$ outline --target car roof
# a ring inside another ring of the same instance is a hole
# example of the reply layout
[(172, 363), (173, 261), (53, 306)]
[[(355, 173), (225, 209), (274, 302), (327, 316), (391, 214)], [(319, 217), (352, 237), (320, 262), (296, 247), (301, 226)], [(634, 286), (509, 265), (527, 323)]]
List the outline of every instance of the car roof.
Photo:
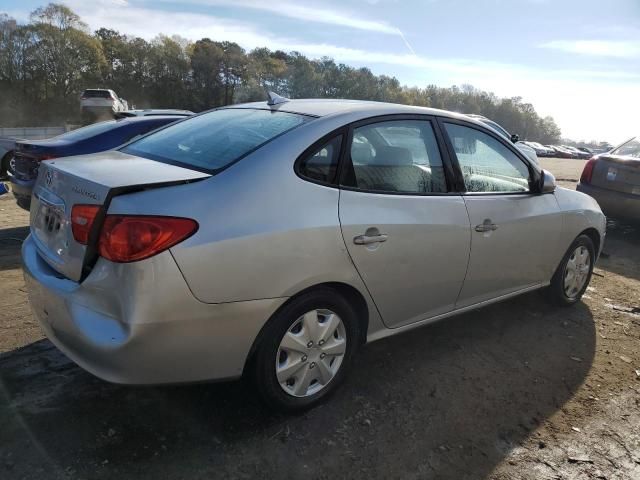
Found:
[(373, 115), (396, 114), (411, 114), (434, 115), (466, 120), (477, 121), (468, 115), (439, 109), (382, 102), (340, 99), (296, 99), (270, 106), (265, 102), (254, 102), (228, 106), (223, 108), (241, 108), (268, 109), (319, 117), (357, 112), (364, 115), (369, 113)]
[(155, 121), (163, 119), (169, 119), (175, 121), (182, 117), (174, 115), (150, 115), (146, 116), (132, 116), (115, 119), (117, 123), (141, 122), (148, 122)]
[(175, 109), (132, 109), (121, 112), (124, 113), (143, 114), (138, 116), (144, 116), (144, 114), (153, 114), (148, 116), (158, 116), (164, 114), (168, 116), (183, 115), (192, 115), (195, 113), (189, 110)]

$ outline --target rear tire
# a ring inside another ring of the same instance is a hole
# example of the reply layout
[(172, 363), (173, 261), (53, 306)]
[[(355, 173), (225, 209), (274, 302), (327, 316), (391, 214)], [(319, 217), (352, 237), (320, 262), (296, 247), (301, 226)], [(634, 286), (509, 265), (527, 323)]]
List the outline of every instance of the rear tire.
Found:
[(11, 157), (12, 157), (13, 151), (8, 151), (2, 158), (0, 161), (0, 179), (4, 179), (8, 178), (9, 165)]
[(330, 288), (320, 288), (303, 294), (289, 302), (271, 319), (263, 333), (253, 360), (253, 382), (264, 401), (273, 408), (284, 411), (298, 411), (310, 408), (323, 401), (334, 392), (346, 376), (358, 347), (360, 335), (356, 312), (352, 305), (336, 291)]
[(593, 242), (588, 236), (583, 234), (577, 237), (566, 253), (552, 278), (550, 286), (546, 290), (546, 295), (549, 300), (555, 304), (561, 306), (570, 306), (580, 301), (590, 282), (592, 275), (595, 259), (595, 248)]

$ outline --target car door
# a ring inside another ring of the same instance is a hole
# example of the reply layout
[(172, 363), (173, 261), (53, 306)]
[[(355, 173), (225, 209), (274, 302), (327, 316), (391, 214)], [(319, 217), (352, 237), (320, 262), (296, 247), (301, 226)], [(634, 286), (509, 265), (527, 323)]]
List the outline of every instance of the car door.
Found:
[(420, 116), (416, 118), (388, 118), (365, 121), (351, 128), (341, 167), (341, 188), (339, 204), (339, 216), (344, 240), (351, 258), (370, 293), (386, 325), (390, 327), (398, 327), (453, 310), (462, 285), (468, 261), (470, 240), (469, 223), (464, 201), (460, 194), (449, 192), (447, 180), (452, 173), (448, 159), (440, 150), (432, 121)]
[(457, 164), (456, 168), (463, 178), (465, 190), (463, 197), (468, 211), (471, 228), (471, 253), (467, 275), (456, 308), (460, 308), (549, 282), (555, 268), (554, 264), (559, 246), (562, 217), (554, 194), (538, 194), (536, 185), (538, 178), (533, 167), (510, 146), (499, 137), (474, 125), (448, 120), (442, 122), (451, 154)]

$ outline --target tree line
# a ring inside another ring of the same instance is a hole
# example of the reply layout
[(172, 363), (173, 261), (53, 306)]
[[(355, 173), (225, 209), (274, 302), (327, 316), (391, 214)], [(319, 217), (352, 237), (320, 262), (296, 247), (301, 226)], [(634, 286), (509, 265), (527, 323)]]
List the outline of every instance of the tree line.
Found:
[(0, 126), (34, 126), (79, 122), (79, 96), (85, 88), (110, 88), (137, 108), (178, 108), (199, 111), (229, 104), (266, 99), (265, 89), (290, 98), (343, 98), (372, 100), (431, 107), (461, 112), (485, 115), (523, 138), (547, 144), (560, 142), (561, 131), (551, 116), (541, 118), (530, 103), (524, 102), (521, 97), (503, 98), (467, 85), (445, 88), (432, 85), (413, 87), (402, 85), (396, 77), (374, 74), (367, 68), (355, 68), (335, 61), (330, 58), (310, 59), (298, 52), (271, 51), (267, 48), (256, 48), (248, 52), (236, 43), (205, 38), (192, 42), (178, 36), (158, 35), (152, 42), (103, 27), (91, 33), (78, 15), (64, 5), (51, 3), (32, 12), (28, 24), (19, 24), (6, 14), (0, 14)]

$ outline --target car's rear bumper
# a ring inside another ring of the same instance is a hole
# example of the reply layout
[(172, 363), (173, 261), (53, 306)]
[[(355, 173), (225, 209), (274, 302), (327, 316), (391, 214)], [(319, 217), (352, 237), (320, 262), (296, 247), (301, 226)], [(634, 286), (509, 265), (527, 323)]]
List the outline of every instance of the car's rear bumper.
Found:
[(31, 197), (34, 185), (35, 185), (36, 179), (27, 180), (23, 180), (17, 177), (10, 172), (8, 173), (12, 192), (17, 201), (18, 205), (23, 208), (28, 210), (30, 205)]
[(40, 256), (33, 238), (28, 237), (22, 247), (23, 265), (30, 303), (48, 338), (65, 354), (84, 369), (107, 381), (126, 384), (156, 384), (228, 379), (240, 376), (253, 343), (263, 325), (286, 299), (270, 299), (220, 304), (205, 304), (195, 299), (189, 290), (171, 254), (167, 251), (145, 261), (128, 264), (116, 264), (100, 259), (85, 282), (77, 283), (60, 276)]
[(594, 198), (598, 203), (603, 212), (609, 217), (617, 218), (635, 221), (640, 221), (640, 195), (632, 194), (610, 190), (583, 183), (577, 184), (577, 190), (586, 194)]

